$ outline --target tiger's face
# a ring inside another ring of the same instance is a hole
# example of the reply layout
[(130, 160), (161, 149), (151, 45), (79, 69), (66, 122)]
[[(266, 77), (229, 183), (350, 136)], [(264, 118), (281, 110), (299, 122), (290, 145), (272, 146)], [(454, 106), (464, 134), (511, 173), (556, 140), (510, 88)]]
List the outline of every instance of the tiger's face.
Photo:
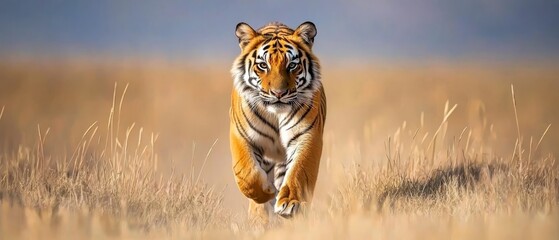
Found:
[(242, 23), (237, 25), (236, 34), (239, 39), (242, 54), (236, 60), (232, 70), (235, 80), (235, 85), (244, 97), (253, 103), (261, 103), (273, 112), (280, 112), (284, 110), (288, 110), (292, 107), (308, 104), (317, 86), (316, 81), (319, 81), (318, 62), (311, 50), (316, 30), (314, 24), (307, 22), (293, 30), (282, 24), (270, 24), (257, 31), (253, 30), (249, 25)]

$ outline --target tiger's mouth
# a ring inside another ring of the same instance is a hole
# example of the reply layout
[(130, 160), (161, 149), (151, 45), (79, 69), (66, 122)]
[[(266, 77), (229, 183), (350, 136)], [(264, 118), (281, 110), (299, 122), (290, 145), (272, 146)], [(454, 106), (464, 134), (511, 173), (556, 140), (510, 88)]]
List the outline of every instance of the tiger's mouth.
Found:
[(292, 106), (293, 104), (293, 102), (289, 102), (287, 103), (278, 101), (276, 102), (270, 102), (264, 101), (264, 105), (269, 106), (282, 106), (280, 107), (287, 106)]
[(279, 97), (278, 97), (264, 92), (260, 92), (260, 97), (264, 104), (268, 106), (290, 106), (294, 104), (297, 99), (297, 95), (295, 92)]
[(268, 106), (290, 106), (294, 104), (295, 100), (291, 100), (287, 101), (283, 100), (273, 100), (271, 101), (267, 99), (266, 99), (262, 101), (264, 102), (263, 103)]

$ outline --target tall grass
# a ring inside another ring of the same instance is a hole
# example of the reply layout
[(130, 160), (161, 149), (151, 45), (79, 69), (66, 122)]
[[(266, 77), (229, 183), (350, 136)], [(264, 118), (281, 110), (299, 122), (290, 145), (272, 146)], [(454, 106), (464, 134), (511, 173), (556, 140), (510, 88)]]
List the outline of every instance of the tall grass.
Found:
[[(384, 159), (375, 158), (374, 155), (358, 153), (350, 165), (338, 165), (327, 169), (327, 176), (336, 182), (326, 201), (315, 204), (310, 216), (285, 225), (280, 230), (267, 233), (278, 239), (285, 235), (294, 238), (339, 239), (469, 239), (476, 238), (499, 239), (556, 239), (559, 235), (559, 169), (554, 156), (536, 151), (521, 151), (511, 145), (512, 155), (504, 156), (492, 155), (471, 147), (470, 131), (467, 141), (463, 139), (468, 128), (463, 129), (459, 136), (446, 136), (448, 121), (457, 105), (450, 108), (446, 102), (442, 122), (432, 135), (431, 140), (427, 140), (430, 134), (422, 125), (417, 129), (406, 131), (406, 121), (387, 141)], [(521, 144), (521, 133), (519, 127), (517, 144)], [(540, 139), (549, 131), (547, 127)], [(513, 103), (516, 112), (516, 99)], [(366, 146), (367, 142), (359, 141)]]
[[(123, 128), (121, 118), (127, 110), (125, 97), (129, 86), (122, 89), (115, 85), (107, 118), (89, 123), (68, 154), (49, 151), (49, 145), (65, 144), (54, 141), (52, 129), (37, 125), (35, 144), (21, 145), (15, 149), (6, 148), (0, 155), (0, 239), (43, 239), (110, 238), (133, 239), (187, 238), (336, 239), (556, 239), (559, 235), (559, 168), (554, 156), (541, 148), (549, 139), (551, 124), (535, 136), (528, 138), (522, 120), (526, 110), (519, 108), (526, 99), (511, 89), (504, 107), (514, 108), (514, 114), (503, 116), (511, 134), (494, 137), (489, 142), (485, 136), (497, 136), (487, 117), (493, 112), (478, 111), (479, 125), (453, 126), (454, 120), (467, 111), (467, 107), (447, 101), (421, 103), (435, 105), (444, 111), (435, 114), (413, 109), (420, 116), (419, 121), (404, 121), (385, 138), (372, 123), (363, 125), (360, 132), (346, 140), (338, 136), (340, 132), (328, 130), (347, 128), (346, 120), (337, 105), (351, 106), (342, 102), (345, 96), (331, 88), (333, 108), (327, 124), (322, 165), (314, 201), (305, 215), (288, 221), (280, 220), (267, 226), (255, 226), (244, 220), (245, 213), (232, 212), (225, 206), (223, 193), (206, 184), (206, 180), (233, 177), (216, 175), (215, 166), (230, 170), (228, 158), (216, 164), (207, 162), (209, 151), (198, 172), (184, 175), (178, 170), (166, 175), (160, 170), (162, 163), (171, 161), (160, 158), (157, 151), (158, 135), (145, 133), (135, 122)], [(0, 122), (18, 113), (11, 110), (14, 106), (8, 105), (0, 111)], [(370, 99), (360, 99), (353, 111), (362, 111)], [(495, 144), (506, 145), (507, 152), (497, 152)], [(384, 149), (378, 150), (375, 146), (380, 139), (384, 140)], [(225, 141), (215, 141), (210, 149), (219, 148)], [(191, 118), (198, 118), (197, 112), (187, 112)], [(215, 83), (215, 89), (230, 88)]]
[[(223, 225), (228, 218), (228, 213), (221, 208), (222, 196), (199, 179), (184, 175), (163, 177), (157, 170), (158, 158), (153, 149), (158, 136), (152, 134), (146, 139), (142, 128), (136, 131), (134, 123), (124, 131), (124, 139), (120, 138), (120, 114), (127, 86), (122, 93), (117, 110), (116, 108), (117, 84), (106, 127), (106, 136), (100, 136), (98, 132), (100, 125), (96, 121), (86, 130), (70, 156), (59, 158), (44, 154), (44, 147), (48, 142), (49, 129), (44, 130), (37, 126), (38, 136), (36, 145), (31, 147), (21, 146), (14, 152), (6, 152), (0, 155), (0, 200), (4, 217), (11, 214), (23, 215), (24, 219), (14, 225), (24, 225), (14, 228), (7, 218), (2, 219), (0, 235), (8, 239), (19, 237), (29, 238), (42, 237), (43, 232), (55, 234), (59, 227), (66, 228), (68, 223), (60, 219), (80, 220), (70, 227), (77, 225), (79, 234), (119, 234), (128, 230), (145, 231), (180, 224), (197, 231), (214, 228)], [(101, 221), (99, 232), (90, 232), (92, 221)], [(37, 226), (44, 224), (48, 226)]]

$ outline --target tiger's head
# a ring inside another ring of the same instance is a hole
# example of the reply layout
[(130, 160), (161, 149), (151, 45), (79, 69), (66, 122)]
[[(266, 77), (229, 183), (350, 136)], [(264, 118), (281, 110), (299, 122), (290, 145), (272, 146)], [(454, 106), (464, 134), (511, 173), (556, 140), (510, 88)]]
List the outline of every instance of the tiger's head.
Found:
[(241, 53), (234, 63), (232, 70), (236, 89), (250, 104), (263, 104), (269, 111), (276, 112), (288, 111), (293, 106), (307, 105), (312, 99), (313, 94), (320, 85), (319, 62), (312, 52), (312, 48), (317, 31), (315, 25), (311, 22), (305, 22), (294, 30), (281, 23), (271, 23), (256, 31), (246, 23), (240, 22), (236, 28), (236, 36), (238, 36)]

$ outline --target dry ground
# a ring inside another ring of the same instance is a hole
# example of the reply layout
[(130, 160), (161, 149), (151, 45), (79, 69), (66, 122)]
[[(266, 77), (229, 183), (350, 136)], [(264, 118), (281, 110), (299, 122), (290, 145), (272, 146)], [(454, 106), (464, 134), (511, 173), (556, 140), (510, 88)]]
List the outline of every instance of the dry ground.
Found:
[[(329, 103), (324, 152), (315, 200), (306, 216), (266, 226), (255, 226), (246, 222), (246, 202), (234, 185), (228, 152), (228, 97), (231, 87), (227, 64), (206, 65), (160, 61), (95, 61), (83, 59), (52, 63), (33, 61), (2, 61), (0, 67), (0, 239), (80, 239), (223, 238), (247, 238), (282, 239), (287, 237), (330, 239), (473, 239), (556, 239), (559, 235), (559, 169), (555, 159), (559, 137), (555, 130), (559, 117), (555, 103), (559, 101), (559, 69), (555, 63), (533, 63), (479, 64), (471, 62), (405, 64), (374, 62), (358, 64), (325, 62), (323, 75)], [(515, 88), (516, 116), (510, 85)]]

